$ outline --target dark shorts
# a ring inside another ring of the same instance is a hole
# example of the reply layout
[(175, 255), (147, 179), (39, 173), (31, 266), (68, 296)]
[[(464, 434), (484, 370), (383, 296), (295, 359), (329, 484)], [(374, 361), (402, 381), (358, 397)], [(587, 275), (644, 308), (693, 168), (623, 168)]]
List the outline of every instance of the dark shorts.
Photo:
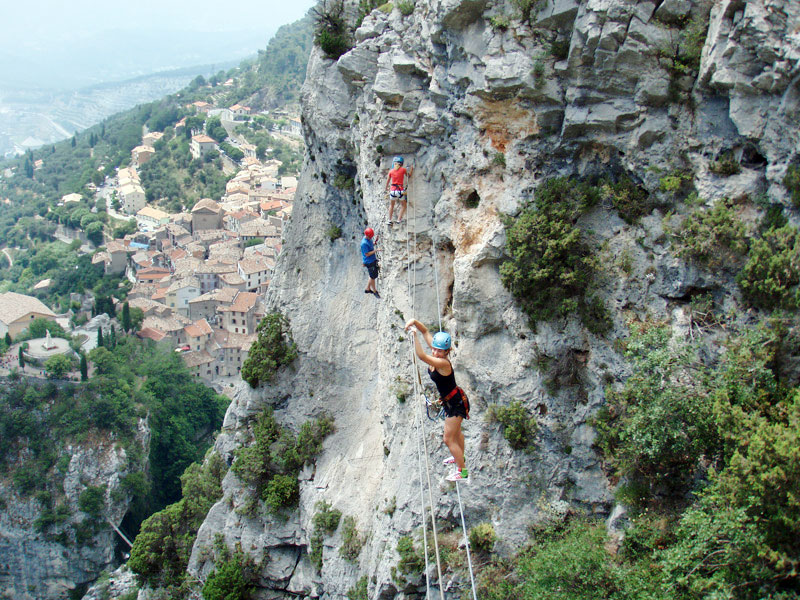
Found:
[(370, 279), (377, 279), (379, 271), (379, 266), (377, 261), (370, 263), (364, 265), (368, 272)]
[(448, 401), (444, 401), (443, 405), (446, 418), (455, 417), (461, 417), (465, 419), (469, 419), (468, 410), (463, 396), (460, 392)]

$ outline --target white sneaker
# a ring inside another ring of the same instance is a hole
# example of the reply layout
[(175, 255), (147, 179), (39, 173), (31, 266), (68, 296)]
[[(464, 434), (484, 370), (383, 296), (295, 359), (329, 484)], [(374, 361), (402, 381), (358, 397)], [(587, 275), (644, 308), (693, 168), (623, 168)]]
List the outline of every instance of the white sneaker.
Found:
[(455, 464), (455, 459), (451, 456), (445, 459), (444, 459), (442, 464), (445, 465)]
[(452, 474), (446, 477), (447, 481), (455, 482), (468, 480), (468, 474), (466, 468), (465, 469), (456, 471)]

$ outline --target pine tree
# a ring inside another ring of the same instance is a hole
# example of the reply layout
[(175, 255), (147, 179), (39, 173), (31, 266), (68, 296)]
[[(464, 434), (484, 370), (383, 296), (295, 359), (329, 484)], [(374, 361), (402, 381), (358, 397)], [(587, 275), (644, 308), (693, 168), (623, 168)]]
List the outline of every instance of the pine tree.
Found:
[(76, 138), (74, 135), (73, 138), (71, 140), (71, 145), (73, 148), (76, 147)]
[(88, 365), (85, 353), (81, 353), (80, 364), (81, 381), (88, 381)]
[(6, 345), (10, 347), (12, 344), (12, 339), (9, 332), (6, 332), (5, 337), (5, 341)]
[(24, 368), (25, 364), (25, 362), (22, 345), (21, 347), (20, 345), (18, 354), (19, 364), (20, 368)]
[(126, 333), (130, 331), (131, 327), (131, 320), (129, 303), (127, 301), (123, 304), (122, 315), (122, 327)]
[(99, 327), (97, 333), (97, 347), (102, 347), (104, 346), (103, 339), (102, 327)]
[(116, 346), (116, 330), (114, 325), (112, 324), (110, 333), (109, 338), (109, 349), (114, 349)]

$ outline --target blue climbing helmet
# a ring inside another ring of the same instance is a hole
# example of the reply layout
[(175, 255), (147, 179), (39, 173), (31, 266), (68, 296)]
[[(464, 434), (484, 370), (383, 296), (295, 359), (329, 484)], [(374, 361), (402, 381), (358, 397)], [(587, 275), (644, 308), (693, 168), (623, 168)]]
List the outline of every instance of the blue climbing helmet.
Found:
[(432, 344), (433, 348), (442, 350), (446, 350), (450, 349), (451, 345), (451, 336), (447, 333), (443, 331), (438, 331), (433, 337)]
[(402, 156), (395, 156), (393, 160), (393, 165), (394, 163), (398, 163), (401, 165), (402, 165), (404, 164), (404, 160)]

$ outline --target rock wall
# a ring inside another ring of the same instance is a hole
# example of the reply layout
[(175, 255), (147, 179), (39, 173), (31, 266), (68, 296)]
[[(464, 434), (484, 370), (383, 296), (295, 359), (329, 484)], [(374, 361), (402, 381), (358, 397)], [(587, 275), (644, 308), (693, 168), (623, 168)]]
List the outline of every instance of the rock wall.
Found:
[[(37, 498), (19, 496), (12, 481), (0, 480), (0, 496), (4, 501), (4, 507), (0, 512), (0, 597), (18, 600), (60, 599), (69, 597), (72, 591), (96, 579), (101, 572), (119, 559), (115, 551), (119, 542), (117, 535), (109, 526), (105, 518), (119, 527), (132, 499), (120, 486), (121, 478), (127, 473), (128, 461), (125, 450), (119, 447), (113, 439), (90, 432), (85, 441), (65, 446), (64, 453), (70, 458), (58, 489), (49, 490), (56, 505), (64, 504), (69, 514), (64, 521), (40, 531), (36, 524), (46, 510)], [(75, 526), (87, 525), (89, 517), (79, 509), (79, 496), (89, 486), (105, 486), (104, 507), (95, 531), (89, 530), (87, 539), (77, 540)], [(146, 454), (149, 443), (149, 427), (141, 419), (137, 439)]]
[[(411, 315), (453, 333), (456, 377), (472, 399), (472, 419), (464, 424), (471, 482), (460, 487), (468, 527), (487, 520), (495, 526), (503, 553), (523, 544), (527, 525), (547, 514), (573, 508), (604, 518), (613, 511), (613, 487), (594, 448), (590, 417), (604, 401), (604, 385), (625, 377), (628, 368), (612, 342), (626, 333), (626, 320), (638, 314), (685, 325), (684, 302), (696, 290), (719, 288), (725, 309), (738, 305), (738, 292), (728, 276), (701, 271), (673, 257), (657, 211), (629, 226), (609, 207), (599, 207), (583, 219), (605, 267), (600, 292), (614, 319), (613, 331), (602, 338), (589, 333), (575, 320), (540, 325), (534, 333), (498, 277), (506, 240), (501, 215), (514, 214), (542, 180), (553, 175), (627, 174), (660, 199), (659, 178), (675, 170), (692, 171), (694, 187), (709, 205), (720, 198), (767, 194), (771, 201), (790, 205), (781, 180), (800, 142), (800, 3), (787, 0), (713, 2), (697, 78), (681, 74), (673, 63), (685, 22), (703, 17), (704, 6), (688, 0), (550, 0), (526, 22), (511, 17), (512, 4), (479, 0), (418, 0), (411, 15), (374, 10), (356, 31), (354, 48), (335, 61), (313, 48), (303, 95), (303, 118), (307, 152), (293, 215), (269, 294), (269, 304), (289, 317), (301, 357), (270, 386), (253, 391), (242, 385), (228, 411), (216, 449), (230, 461), (236, 448), (249, 443), (248, 419), (270, 404), (282, 422), (295, 425), (327, 409), (337, 425), (314, 469), (304, 472), (299, 511), (284, 523), (266, 516), (247, 518), (236, 513), (248, 494), (230, 471), (224, 482), (225, 497), (210, 512), (195, 544), (190, 571), (202, 581), (213, 568), (213, 540), (221, 534), (230, 549), (238, 545), (261, 565), (262, 597), (302, 596), (341, 597), (363, 574), (369, 575), (369, 597), (392, 597), (402, 591), (392, 576), (398, 538), (421, 527), (419, 442), (427, 442), (433, 482), (434, 505), (441, 525), (458, 525), (455, 487), (443, 482), (441, 426), (419, 417), (416, 403), (397, 399), (410, 390), (414, 375), (410, 344), (401, 327)], [(355, 519), (366, 541), (355, 564), (340, 557), (341, 529), (325, 541), (321, 574), (308, 561), (307, 552), (316, 502), (324, 500)], [(528, 454), (511, 450), (496, 424), (486, 420), (488, 404), (520, 400), (538, 417), (537, 452)], [(408, 227), (386, 227), (385, 177), (394, 153), (414, 168)], [(357, 247), (366, 223), (377, 229), (382, 272), (378, 285), (382, 299), (363, 294), (366, 277)], [(723, 178), (709, 171), (709, 162), (728, 150), (742, 163), (741, 173)], [(569, 364), (574, 374), (549, 381), (538, 365), (543, 361)], [(553, 41), (569, 45), (564, 59), (553, 57)], [(632, 256), (626, 273), (615, 266), (623, 252)], [(342, 228), (343, 236), (331, 242), (326, 233), (332, 225)]]

